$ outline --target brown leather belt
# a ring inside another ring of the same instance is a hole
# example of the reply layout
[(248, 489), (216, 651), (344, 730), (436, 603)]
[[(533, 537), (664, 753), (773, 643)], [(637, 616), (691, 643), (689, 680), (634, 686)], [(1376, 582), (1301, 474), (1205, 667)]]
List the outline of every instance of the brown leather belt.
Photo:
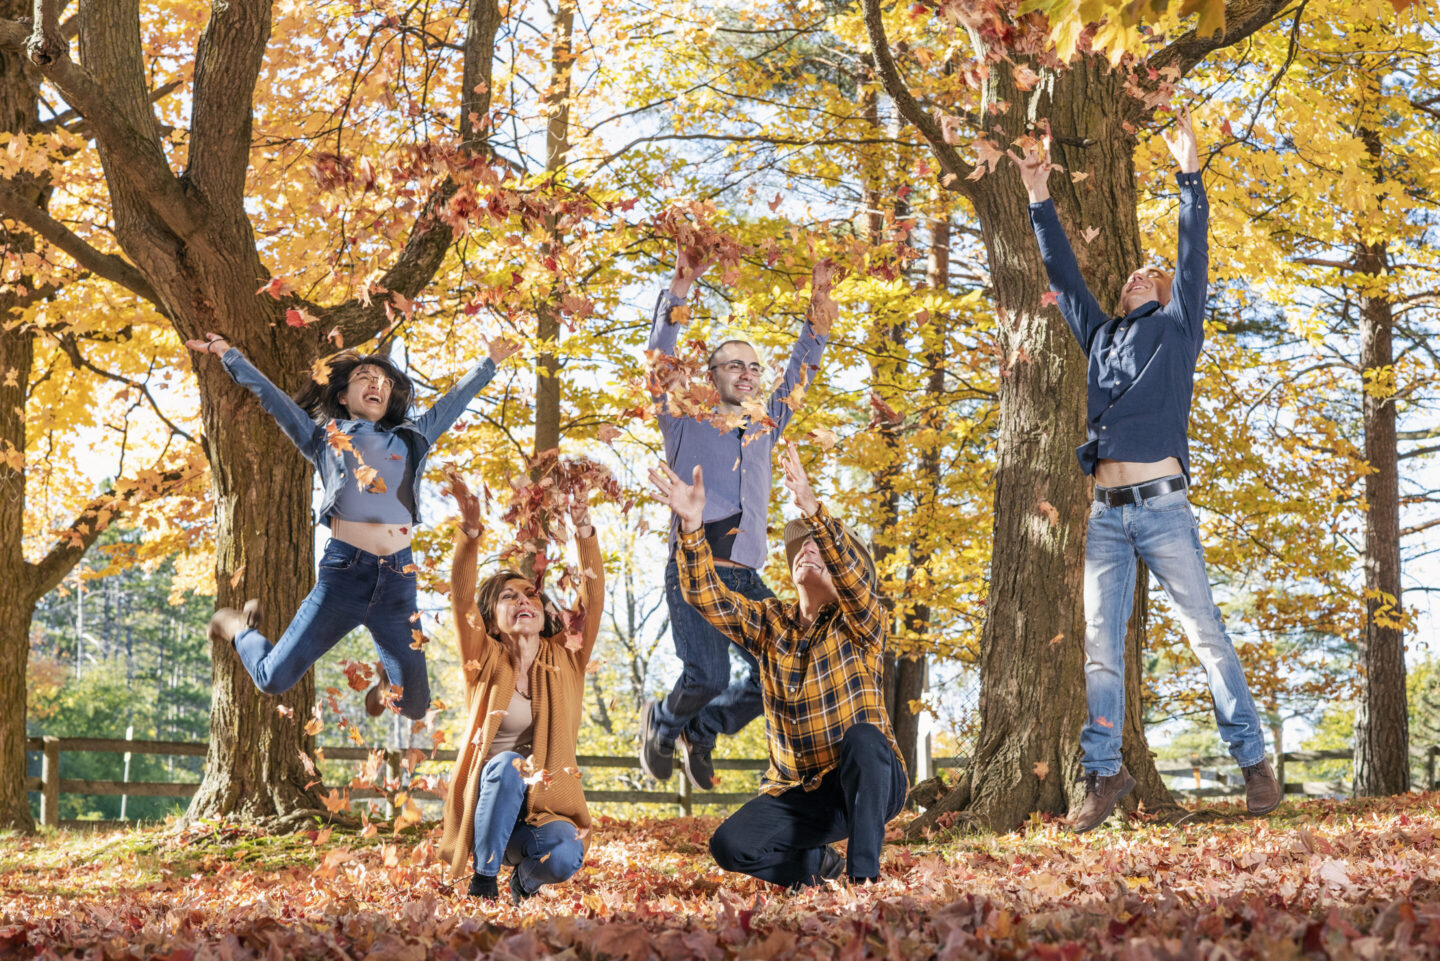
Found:
[(1095, 499), (1111, 507), (1132, 504), (1146, 498), (1158, 496), (1179, 490), (1186, 490), (1188, 486), (1186, 479), (1181, 475), (1135, 485), (1112, 488), (1096, 487), (1095, 492)]

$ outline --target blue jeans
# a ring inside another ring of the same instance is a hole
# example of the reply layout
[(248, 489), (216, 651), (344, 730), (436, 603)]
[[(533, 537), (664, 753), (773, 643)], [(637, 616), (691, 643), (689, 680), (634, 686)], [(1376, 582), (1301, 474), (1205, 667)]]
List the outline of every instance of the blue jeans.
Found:
[(528, 789), (514, 763), (522, 757), (516, 752), (501, 752), (486, 763), (481, 772), (481, 783), (474, 814), (474, 856), (476, 874), (495, 877), (502, 863), (513, 865), (525, 893), (532, 894), (543, 885), (564, 882), (581, 867), (585, 850), (574, 825), (567, 821), (552, 821), (537, 828), (522, 821)]
[[(655, 726), (661, 744), (672, 745), (682, 730), (691, 745), (706, 751), (713, 749), (718, 734), (734, 735), (764, 711), (758, 665), (752, 654), (735, 645), (734, 649), (749, 669), (744, 677), (731, 681), (730, 642), (682, 597), (676, 560), (671, 556), (665, 571), (665, 594), (671, 618), (671, 631), (677, 655), (682, 663), (682, 672), (668, 696), (656, 705)], [(775, 597), (755, 570), (749, 568), (716, 566), (718, 577), (728, 588), (754, 601)]]
[(349, 632), (362, 625), (368, 628), (389, 679), (403, 689), (397, 704), (402, 714), (413, 719), (423, 718), (430, 704), (428, 677), (424, 652), (412, 648), (412, 630), (417, 628), (416, 576), (409, 547), (389, 556), (378, 556), (333, 538), (328, 541), (320, 560), (318, 580), (278, 642), (272, 645), (259, 631), (247, 628), (235, 636), (235, 650), (260, 691), (276, 695), (291, 689), (322, 656)]
[(858, 723), (847, 730), (842, 738), (839, 765), (824, 775), (815, 791), (794, 787), (777, 796), (762, 794), (747, 802), (720, 826), (710, 840), (710, 851), (721, 869), (744, 873), (788, 888), (818, 883), (824, 845), (848, 838), (846, 873), (853, 878), (878, 878), (885, 824), (899, 813), (907, 796), (909, 778), (884, 733), (872, 724)]
[(1121, 746), (1125, 707), (1124, 659), (1127, 624), (1132, 609), (1137, 556), (1144, 561), (1171, 599), (1192, 648), (1206, 672), (1219, 730), (1233, 757), (1243, 767), (1260, 762), (1266, 756), (1263, 731), (1240, 664), (1210, 590), (1197, 524), (1184, 489), (1111, 508), (1098, 500), (1092, 505), (1088, 523), (1084, 577), (1086, 684), (1089, 717), (1081, 736), (1084, 770), (1106, 776), (1117, 774), (1121, 766)]

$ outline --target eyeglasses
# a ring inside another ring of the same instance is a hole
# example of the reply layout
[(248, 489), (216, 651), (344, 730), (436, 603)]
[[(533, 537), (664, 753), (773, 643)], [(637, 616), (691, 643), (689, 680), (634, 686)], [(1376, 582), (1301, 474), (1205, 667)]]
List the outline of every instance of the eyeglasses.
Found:
[(713, 371), (719, 369), (734, 374), (739, 374), (747, 371), (753, 375), (758, 376), (764, 372), (765, 368), (759, 363), (747, 363), (740, 360), (734, 360), (713, 365), (709, 369)]
[(387, 376), (383, 374), (354, 374), (350, 379), (350, 383), (356, 383), (377, 388), (384, 387), (393, 388), (394, 382)]

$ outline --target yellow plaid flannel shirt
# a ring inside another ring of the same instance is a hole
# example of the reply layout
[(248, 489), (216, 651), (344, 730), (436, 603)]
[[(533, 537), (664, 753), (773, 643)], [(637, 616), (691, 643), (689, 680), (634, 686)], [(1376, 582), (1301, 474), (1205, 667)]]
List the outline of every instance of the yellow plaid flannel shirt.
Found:
[(833, 580), (840, 601), (823, 606), (811, 624), (801, 625), (798, 603), (770, 599), (756, 602), (729, 590), (718, 577), (703, 529), (679, 534), (677, 560), (683, 597), (722, 634), (754, 655), (759, 661), (770, 763), (760, 792), (777, 795), (798, 785), (814, 791), (823, 776), (838, 765), (841, 738), (855, 723), (871, 723), (885, 733), (897, 757), (903, 761), (885, 708), (882, 685), (889, 615), (865, 564), (856, 553), (842, 527), (821, 505), (813, 516), (805, 517)]

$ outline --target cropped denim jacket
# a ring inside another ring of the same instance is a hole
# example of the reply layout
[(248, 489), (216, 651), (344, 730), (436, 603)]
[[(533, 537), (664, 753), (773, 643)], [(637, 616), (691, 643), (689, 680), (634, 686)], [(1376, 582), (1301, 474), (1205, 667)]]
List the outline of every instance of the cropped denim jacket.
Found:
[[(231, 347), (222, 356), (222, 363), (235, 382), (252, 392), (285, 433), (318, 471), (322, 486), (322, 498), (318, 513), (319, 521), (329, 526), (329, 515), (347, 478), (344, 457), (328, 443), (324, 423), (316, 421), (287, 394), (266, 378), (237, 348)], [(427, 411), (414, 420), (407, 420), (392, 429), (404, 439), (413, 466), (412, 517), (417, 525), (420, 521), (420, 487), (430, 447), (456, 420), (475, 396), (490, 382), (496, 371), (493, 361), (487, 358), (468, 372)], [(336, 419), (335, 423), (340, 432), (348, 434), (356, 429), (356, 421)]]

